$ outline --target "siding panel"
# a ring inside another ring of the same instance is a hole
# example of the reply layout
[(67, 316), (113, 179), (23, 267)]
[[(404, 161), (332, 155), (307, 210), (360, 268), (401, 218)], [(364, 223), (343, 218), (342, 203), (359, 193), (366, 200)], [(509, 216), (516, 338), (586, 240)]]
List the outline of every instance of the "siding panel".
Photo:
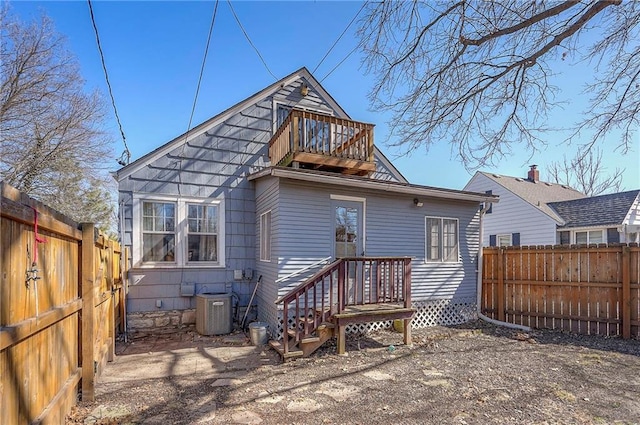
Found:
[(489, 235), (520, 233), (520, 244), (525, 245), (547, 245), (556, 243), (556, 224), (553, 219), (532, 205), (482, 174), (476, 173), (467, 185), (464, 190), (479, 192), (484, 192), (491, 189), (493, 194), (499, 196), (499, 202), (492, 205), (492, 214), (485, 214), (483, 221), (483, 246), (489, 246)]
[[(425, 200), (423, 208), (416, 208), (413, 204), (413, 198), (407, 195), (396, 196), (371, 192), (353, 192), (342, 189), (281, 180), (279, 202), (279, 224), (284, 226), (279, 232), (279, 248), (280, 278), (327, 257), (331, 253), (332, 233), (331, 194), (366, 198), (365, 232), (366, 236), (366, 256), (412, 256), (413, 297), (415, 301), (438, 299), (467, 299), (475, 297), (476, 283), (476, 256), (478, 248), (479, 224), (478, 204), (458, 202), (446, 202), (438, 200)], [(425, 263), (425, 215), (455, 218), (459, 219), (459, 243), (460, 263)], [(280, 285), (280, 296), (287, 291), (288, 286)]]

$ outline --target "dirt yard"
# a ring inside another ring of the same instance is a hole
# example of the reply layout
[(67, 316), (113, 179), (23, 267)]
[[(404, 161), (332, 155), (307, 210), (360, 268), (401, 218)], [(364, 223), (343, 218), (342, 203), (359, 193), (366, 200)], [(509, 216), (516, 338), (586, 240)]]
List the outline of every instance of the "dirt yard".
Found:
[(203, 338), (190, 334), (143, 338), (117, 348), (122, 354), (109, 365), (96, 389), (96, 403), (80, 402), (67, 423), (109, 424), (392, 424), (640, 424), (640, 341), (575, 335), (546, 331), (526, 333), (475, 322), (463, 327), (414, 330), (414, 346), (401, 346), (401, 334), (386, 330), (349, 339), (346, 356), (336, 356), (334, 345), (327, 345), (311, 357), (282, 363), (274, 351), (248, 346), (244, 338)]

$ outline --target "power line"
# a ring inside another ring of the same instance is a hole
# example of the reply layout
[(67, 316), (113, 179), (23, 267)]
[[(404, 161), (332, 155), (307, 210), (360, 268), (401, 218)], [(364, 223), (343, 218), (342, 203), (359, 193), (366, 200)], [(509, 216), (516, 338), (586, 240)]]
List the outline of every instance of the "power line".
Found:
[(127, 145), (126, 139), (118, 113), (112, 89), (107, 70), (106, 65), (97, 27), (95, 20), (91, 2), (91, 0), (87, 0), (89, 8), (91, 21), (94, 29), (98, 49), (101, 60), (102, 66), (105, 76), (107, 86), (113, 108), (125, 149), (121, 156), (118, 159), (118, 163), (123, 166), (128, 164), (131, 155)]
[(333, 44), (323, 57), (316, 67), (313, 69), (312, 74), (316, 73), (315, 72), (321, 65), (333, 49), (345, 34), (360, 14), (366, 5), (368, 3), (365, 1), (354, 17), (352, 19), (347, 26)]
[(231, 0), (227, 0), (229, 7), (239, 26), (249, 43), (253, 48), (259, 57), (262, 62), (264, 66), (271, 76), (276, 80), (278, 79), (269, 68), (266, 63), (263, 57), (260, 53), (255, 45), (254, 45), (246, 31), (242, 25), (232, 5)]
[(219, 1), (217, 0), (216, 1), (209, 30), (206, 45), (199, 76), (196, 90), (193, 103), (188, 126), (187, 131), (185, 137), (185, 145), (190, 131), (199, 93), (202, 79), (204, 71), (212, 34), (217, 13), (218, 5)]
[(360, 44), (358, 44), (347, 54), (345, 58), (344, 58), (327, 74), (320, 80), (320, 84), (321, 83), (328, 77), (344, 62), (360, 47)]

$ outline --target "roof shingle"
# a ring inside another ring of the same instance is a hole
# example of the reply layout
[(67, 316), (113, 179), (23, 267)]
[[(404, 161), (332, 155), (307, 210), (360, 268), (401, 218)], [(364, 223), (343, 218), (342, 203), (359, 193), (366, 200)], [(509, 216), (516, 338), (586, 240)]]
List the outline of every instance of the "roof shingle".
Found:
[(632, 191), (622, 192), (585, 198), (558, 202), (549, 203), (549, 206), (561, 216), (566, 223), (558, 228), (590, 227), (595, 226), (618, 225), (622, 224), (633, 203), (640, 192), (640, 190), (634, 190)]
[(547, 203), (561, 201), (572, 200), (586, 197), (586, 195), (568, 186), (554, 183), (539, 181), (533, 181), (523, 178), (502, 175), (484, 172), (479, 172), (483, 175), (504, 187), (527, 202), (537, 207), (556, 221), (562, 223), (562, 217), (556, 213), (556, 211), (549, 207)]

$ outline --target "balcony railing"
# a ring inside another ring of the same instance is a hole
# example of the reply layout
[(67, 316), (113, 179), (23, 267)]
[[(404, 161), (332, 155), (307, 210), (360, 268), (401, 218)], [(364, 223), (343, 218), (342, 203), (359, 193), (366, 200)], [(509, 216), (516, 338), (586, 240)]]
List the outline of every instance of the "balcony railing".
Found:
[(338, 171), (349, 174), (367, 174), (375, 170), (373, 150), (373, 125), (296, 109), (293, 109), (271, 139), (269, 145), (270, 160), (273, 165), (288, 166), (294, 162), (317, 169)]

